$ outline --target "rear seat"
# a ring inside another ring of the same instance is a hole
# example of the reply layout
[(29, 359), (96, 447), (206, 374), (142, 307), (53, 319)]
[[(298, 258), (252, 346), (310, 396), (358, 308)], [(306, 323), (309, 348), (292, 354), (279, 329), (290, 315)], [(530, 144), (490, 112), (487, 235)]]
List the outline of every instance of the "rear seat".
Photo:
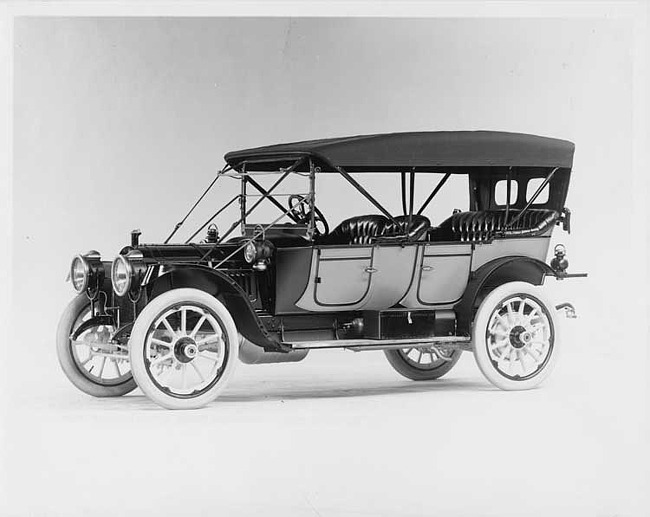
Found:
[[(474, 241), (487, 240), (493, 238), (497, 232), (504, 231), (506, 225), (506, 210), (493, 210), (490, 211), (461, 212), (454, 214), (435, 228), (431, 228), (427, 233), (426, 240), (431, 241)], [(553, 210), (539, 209), (528, 209), (509, 229), (504, 232), (504, 237), (534, 236), (543, 233), (559, 220), (559, 213)], [(508, 214), (508, 221), (513, 221), (521, 210), (510, 210)]]

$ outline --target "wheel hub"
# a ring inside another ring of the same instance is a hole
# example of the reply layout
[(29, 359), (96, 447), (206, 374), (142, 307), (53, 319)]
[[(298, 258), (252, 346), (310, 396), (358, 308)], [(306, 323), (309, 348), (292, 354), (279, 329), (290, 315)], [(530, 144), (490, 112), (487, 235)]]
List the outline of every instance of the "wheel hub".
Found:
[(177, 360), (182, 363), (188, 363), (198, 356), (198, 346), (193, 338), (187, 337), (183, 337), (178, 340), (174, 346), (174, 353)]
[(510, 343), (514, 347), (512, 348), (520, 349), (530, 343), (532, 339), (532, 334), (522, 326), (518, 325), (511, 329), (509, 337)]

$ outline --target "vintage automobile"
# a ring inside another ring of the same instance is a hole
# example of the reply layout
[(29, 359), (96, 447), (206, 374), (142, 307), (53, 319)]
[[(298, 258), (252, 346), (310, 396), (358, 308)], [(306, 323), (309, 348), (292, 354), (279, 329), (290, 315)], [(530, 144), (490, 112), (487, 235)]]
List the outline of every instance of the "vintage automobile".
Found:
[[(69, 276), (77, 295), (63, 313), (57, 332), (57, 353), (64, 372), (77, 388), (97, 397), (122, 396), (138, 386), (151, 400), (169, 409), (197, 408), (214, 400), (226, 384), (238, 360), (248, 364), (301, 361), (312, 349), (383, 350), (392, 367), (404, 377), (418, 381), (438, 379), (452, 369), (463, 351), (472, 351), (480, 370), (491, 383), (507, 391), (534, 388), (550, 374), (562, 345), (557, 315), (576, 317), (572, 304), (550, 302), (544, 284), (546, 278), (564, 279), (587, 274), (569, 274), (564, 245), (556, 245), (551, 263), (545, 263), (555, 225), (569, 232), (570, 212), (565, 206), (575, 148), (571, 142), (532, 135), (485, 131), (378, 134), (283, 144), (226, 153), (226, 165), (162, 244), (141, 244), (139, 229), (131, 232), (131, 241), (112, 262), (104, 261), (96, 250), (73, 257)], [(377, 212), (349, 217), (331, 228), (316, 194), (319, 179), (329, 174), (340, 175), (375, 207)], [(210, 189), (223, 177), (236, 177), (242, 187), (182, 244), (169, 242)], [(470, 204), (435, 224), (425, 215), (433, 200), (451, 176), (465, 179)], [(402, 213), (394, 216), (358, 182), (365, 173), (393, 174), (401, 188)], [(279, 210), (278, 218), (261, 226), (249, 222), (249, 215), (266, 199)], [(419, 208), (414, 207), (415, 178), (433, 174), (440, 178)], [(290, 176), (302, 178), (306, 192), (288, 195), (286, 205), (278, 200), (275, 189)], [(221, 235), (214, 222), (228, 207), (239, 205), (239, 218)], [(269, 187), (262, 184), (269, 176), (275, 181)], [(205, 239), (193, 241), (203, 231)]]

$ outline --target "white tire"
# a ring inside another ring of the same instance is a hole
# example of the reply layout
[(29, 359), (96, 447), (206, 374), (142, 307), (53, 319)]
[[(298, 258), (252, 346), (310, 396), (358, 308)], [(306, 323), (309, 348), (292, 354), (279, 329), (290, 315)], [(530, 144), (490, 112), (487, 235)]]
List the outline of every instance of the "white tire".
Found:
[(236, 325), (226, 307), (211, 295), (196, 289), (182, 288), (169, 291), (153, 299), (136, 319), (129, 343), (130, 360), (134, 379), (145, 395), (161, 406), (170, 409), (194, 409), (204, 406), (217, 398), (227, 383), (237, 363), (239, 342)]
[(503, 390), (524, 390), (536, 387), (547, 378), (556, 364), (560, 343), (559, 334), (560, 330), (556, 317), (555, 307), (548, 299), (542, 288), (525, 282), (511, 282), (498, 287), (487, 295), (480, 305), (473, 324), (472, 335), (474, 355), (479, 368), (486, 378), (494, 385)]
[(115, 327), (105, 325), (99, 325), (84, 330), (73, 343), (71, 336), (80, 326), (92, 316), (90, 302), (84, 293), (76, 297), (69, 303), (61, 317), (57, 330), (56, 339), (57, 356), (62, 369), (68, 379), (80, 390), (95, 397), (117, 397), (128, 393), (136, 388), (126, 356), (107, 356), (100, 348), (107, 343)]

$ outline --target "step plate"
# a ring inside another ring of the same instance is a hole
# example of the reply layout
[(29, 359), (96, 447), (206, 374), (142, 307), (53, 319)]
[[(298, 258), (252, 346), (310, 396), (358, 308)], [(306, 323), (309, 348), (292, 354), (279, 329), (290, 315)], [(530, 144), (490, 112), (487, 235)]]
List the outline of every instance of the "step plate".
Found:
[(296, 349), (335, 349), (339, 348), (348, 349), (355, 351), (372, 350), (398, 349), (402, 348), (424, 346), (443, 346), (456, 349), (471, 350), (471, 339), (468, 337), (448, 336), (450, 337), (442, 337), (422, 339), (410, 339), (390, 340), (368, 339), (334, 340), (329, 340), (310, 342), (297, 342), (285, 343)]

